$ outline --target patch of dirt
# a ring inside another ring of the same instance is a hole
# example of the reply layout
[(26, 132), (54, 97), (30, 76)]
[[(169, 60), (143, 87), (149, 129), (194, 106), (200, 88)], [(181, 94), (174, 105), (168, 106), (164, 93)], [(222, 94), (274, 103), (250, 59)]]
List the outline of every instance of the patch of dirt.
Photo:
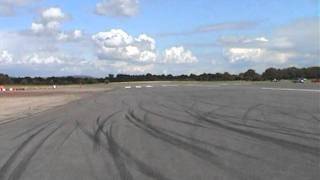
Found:
[(97, 88), (72, 88), (50, 89), (41, 89), (21, 91), (11, 92), (0, 92), (0, 124), (19, 118), (24, 117), (47, 110), (67, 103), (84, 97), (96, 92), (108, 91), (110, 88)]

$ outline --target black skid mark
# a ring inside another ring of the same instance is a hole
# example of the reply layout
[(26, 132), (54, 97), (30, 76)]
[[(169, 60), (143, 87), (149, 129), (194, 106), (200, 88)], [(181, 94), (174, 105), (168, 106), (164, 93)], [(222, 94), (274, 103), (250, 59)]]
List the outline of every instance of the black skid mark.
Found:
[(50, 124), (46, 125), (48, 126), (43, 127), (31, 135), (24, 141), (23, 141), (9, 158), (3, 166), (1, 167), (0, 172), (0, 180), (3, 180), (7, 175), (14, 162), (15, 162), (17, 158), (29, 143), (39, 134), (47, 128)]
[(155, 138), (159, 139), (176, 147), (182, 150), (186, 151), (199, 158), (223, 170), (227, 170), (230, 174), (230, 172), (239, 179), (246, 179), (250, 178), (259, 179), (256, 177), (247, 177), (251, 175), (246, 175), (231, 168), (226, 166), (219, 158), (217, 155), (206, 149), (196, 146), (185, 141), (170, 135), (166, 133), (161, 131), (153, 126), (149, 124), (144, 124), (142, 120), (135, 116), (136, 115), (132, 112), (134, 111), (129, 111), (127, 116), (126, 114), (126, 119), (139, 129), (143, 130), (145, 132), (151, 136)]
[(120, 152), (121, 156), (125, 156), (122, 158), (125, 158), (129, 165), (133, 166), (136, 169), (143, 174), (151, 178), (158, 180), (172, 180), (168, 178), (155, 169), (149, 166), (142, 161), (133, 156), (129, 151), (121, 147), (114, 139), (112, 135), (112, 128), (111, 126), (107, 134), (106, 135), (112, 143), (115, 149), (119, 152)]
[(320, 154), (320, 149), (317, 147), (308, 146), (303, 144), (295, 143), (297, 142), (287, 141), (282, 139), (276, 138), (258, 133), (253, 131), (245, 130), (230, 126), (224, 124), (220, 122), (216, 121), (213, 120), (198, 113), (195, 114), (190, 112), (186, 112), (192, 116), (192, 117), (197, 119), (208, 123), (216, 127), (217, 127), (234, 132), (249, 137), (260, 140), (270, 142), (277, 145), (287, 149), (306, 153), (319, 156)]

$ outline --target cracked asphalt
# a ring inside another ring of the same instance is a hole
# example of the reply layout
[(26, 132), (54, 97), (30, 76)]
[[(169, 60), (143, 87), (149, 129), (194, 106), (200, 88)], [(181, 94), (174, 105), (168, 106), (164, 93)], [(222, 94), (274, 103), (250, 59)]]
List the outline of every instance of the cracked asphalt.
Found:
[(145, 180), (149, 179), (162, 180), (253, 180), (257, 179), (274, 180), (315, 180), (320, 179), (320, 96), (320, 92), (316, 91), (266, 89), (259, 86), (224, 85), (218, 86), (202, 85), (192, 86), (161, 86), (153, 85), (152, 87), (122, 88), (108, 92), (100, 92), (93, 95), (47, 111), (42, 113), (8, 122), (0, 125), (0, 180), (106, 180)]

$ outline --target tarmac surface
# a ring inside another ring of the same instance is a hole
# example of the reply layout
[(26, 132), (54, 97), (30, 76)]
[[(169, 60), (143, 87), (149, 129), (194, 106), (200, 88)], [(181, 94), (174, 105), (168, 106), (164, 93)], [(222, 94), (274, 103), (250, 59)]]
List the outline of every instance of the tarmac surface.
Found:
[(0, 180), (100, 180), (104, 179), (117, 180), (145, 180), (149, 179), (162, 180), (228, 180), (237, 179), (250, 180), (261, 179), (270, 180), (274, 179), (297, 180), (315, 180), (320, 179), (320, 88), (301, 85), (297, 87), (275, 87), (260, 85), (247, 85), (203, 84), (199, 83), (178, 85), (170, 84), (153, 84), (121, 85), (115, 90), (108, 92), (98, 92), (94, 95), (35, 115), (0, 124)]

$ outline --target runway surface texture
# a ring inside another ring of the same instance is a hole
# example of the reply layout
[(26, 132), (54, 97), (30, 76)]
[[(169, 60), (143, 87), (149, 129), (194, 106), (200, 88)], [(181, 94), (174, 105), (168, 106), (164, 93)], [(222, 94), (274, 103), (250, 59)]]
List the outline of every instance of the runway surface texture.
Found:
[(226, 85), (175, 85), (155, 84), (143, 85), (119, 87), (115, 90), (108, 92), (97, 93), (91, 96), (29, 117), (8, 122), (0, 125), (0, 180), (105, 180), (143, 180), (147, 179), (164, 180), (230, 180), (234, 179), (247, 180), (263, 179), (268, 180), (276, 179), (297, 180), (315, 180), (320, 178), (320, 133), (319, 129), (320, 119), (319, 105), (320, 93), (318, 89), (274, 88), (258, 86)]

